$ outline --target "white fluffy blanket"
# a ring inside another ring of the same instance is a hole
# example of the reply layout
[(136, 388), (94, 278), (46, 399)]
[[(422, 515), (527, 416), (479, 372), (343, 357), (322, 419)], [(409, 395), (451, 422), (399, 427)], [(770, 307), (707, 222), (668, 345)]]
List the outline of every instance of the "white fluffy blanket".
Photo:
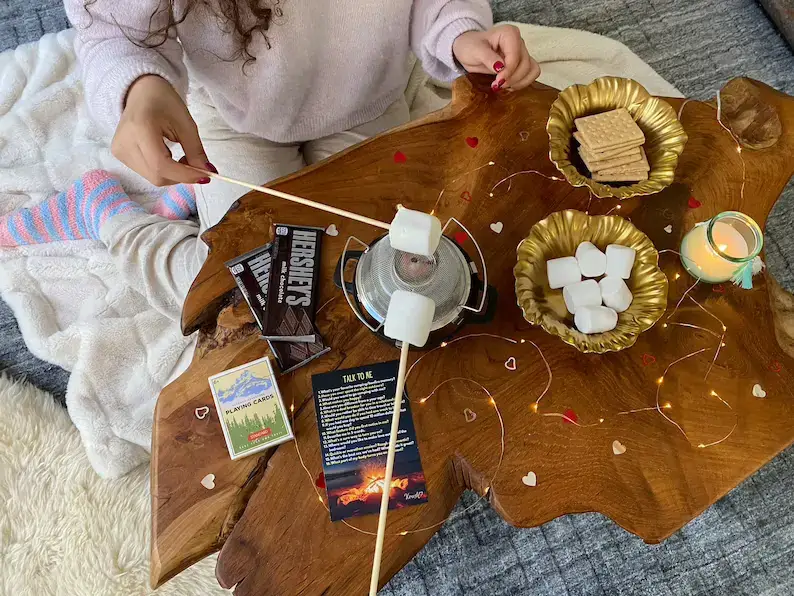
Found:
[[(153, 311), (141, 296), (126, 286), (100, 242), (80, 241), (0, 250), (0, 295), (13, 309), (28, 347), (38, 357), (72, 371), (67, 391), (68, 411), (78, 429), (92, 466), (103, 477), (117, 477), (148, 461), (153, 411), (158, 392), (185, 367), (192, 354), (193, 342), (181, 335), (178, 325)], [(0, 214), (37, 203), (63, 189), (87, 170), (102, 168), (117, 174), (130, 195), (145, 204), (151, 202), (153, 189), (110, 156), (109, 139), (102, 136), (90, 120), (82, 101), (81, 85), (76, 73), (72, 31), (65, 31), (0, 55)], [(521, 25), (523, 37), (544, 71), (540, 81), (559, 88), (608, 74), (633, 77), (657, 95), (680, 94), (623, 45), (603, 37), (581, 31)], [(406, 93), (415, 118), (444, 105), (449, 91), (433, 84), (416, 66)], [(198, 109), (192, 111), (201, 130), (202, 112)]]

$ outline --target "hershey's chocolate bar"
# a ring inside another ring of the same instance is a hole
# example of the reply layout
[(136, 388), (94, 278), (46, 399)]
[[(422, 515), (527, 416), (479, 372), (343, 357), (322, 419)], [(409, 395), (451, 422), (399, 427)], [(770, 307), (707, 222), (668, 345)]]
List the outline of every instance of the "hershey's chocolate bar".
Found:
[(260, 330), (264, 330), (266, 318), (272, 263), (272, 253), (271, 249), (273, 245), (270, 243), (251, 251), (226, 263), (255, 318)]
[(313, 325), (317, 304), (320, 266), (321, 244), (324, 232), (322, 228), (276, 224), (272, 253), (273, 259), (270, 282), (270, 291), (262, 337), (274, 342), (302, 342), (315, 343), (320, 339)]

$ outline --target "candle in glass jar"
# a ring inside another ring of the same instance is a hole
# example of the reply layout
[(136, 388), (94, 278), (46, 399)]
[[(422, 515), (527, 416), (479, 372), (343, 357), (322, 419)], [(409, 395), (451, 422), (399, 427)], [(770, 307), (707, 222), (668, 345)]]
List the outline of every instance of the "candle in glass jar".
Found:
[[(686, 235), (682, 241), (681, 250), (682, 261), (691, 274), (703, 281), (714, 283), (718, 283), (730, 280), (739, 267), (740, 263), (730, 261), (719, 254), (710, 244), (707, 235), (709, 224), (705, 223), (697, 226)], [(731, 225), (718, 221), (714, 221), (712, 229), (712, 237), (715, 245), (723, 253), (735, 259), (746, 259), (750, 253), (747, 242), (741, 233)]]

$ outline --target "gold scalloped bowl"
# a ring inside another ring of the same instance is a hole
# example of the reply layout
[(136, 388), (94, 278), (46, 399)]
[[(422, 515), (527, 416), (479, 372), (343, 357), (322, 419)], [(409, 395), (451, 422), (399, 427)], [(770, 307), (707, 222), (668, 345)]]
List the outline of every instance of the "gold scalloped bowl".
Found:
[[(586, 353), (603, 353), (622, 350), (633, 345), (640, 333), (652, 327), (664, 313), (667, 304), (668, 280), (658, 266), (658, 252), (648, 237), (630, 222), (620, 216), (590, 216), (574, 209), (554, 213), (533, 226), (529, 234), (519, 245), (517, 251), (518, 261), (514, 269), (517, 300), (526, 320), (561, 338), (565, 342)], [(630, 280), (626, 280), (633, 295), (633, 301), (629, 309), (619, 315), (617, 327), (609, 332), (589, 335), (579, 332), (573, 325), (573, 317), (567, 312), (561, 290), (549, 289), (545, 263), (551, 259), (574, 255), (577, 247), (583, 241), (590, 241), (603, 251), (610, 244), (619, 244), (636, 249), (636, 257)]]
[[(673, 108), (664, 100), (650, 95), (644, 87), (634, 80), (615, 77), (602, 77), (586, 85), (574, 85), (561, 91), (552, 105), (547, 125), (550, 142), (550, 159), (572, 186), (587, 186), (595, 196), (601, 198), (614, 197), (622, 199), (659, 192), (673, 182), (678, 159), (684, 149), (688, 138)], [(625, 106), (645, 135), (646, 141), (644, 147), (650, 166), (649, 179), (635, 183), (618, 183), (606, 184), (595, 181), (582, 173), (588, 171), (573, 147), (574, 120), (581, 117), (611, 110)]]

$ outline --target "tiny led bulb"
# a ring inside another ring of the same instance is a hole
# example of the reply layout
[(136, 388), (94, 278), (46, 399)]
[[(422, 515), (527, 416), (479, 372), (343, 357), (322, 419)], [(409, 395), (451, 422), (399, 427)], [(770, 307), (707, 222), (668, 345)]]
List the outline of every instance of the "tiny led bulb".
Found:
[(521, 343), (525, 343), (526, 341), (525, 339), (521, 339), (520, 342)]
[(666, 324), (665, 322), (663, 325), (663, 328), (667, 328), (668, 326), (667, 322)]
[(496, 406), (496, 403), (492, 397), (491, 399), (490, 397), (489, 402), (492, 406)]
[(619, 203), (616, 207), (619, 211), (622, 207)]
[(698, 448), (705, 448), (705, 445), (701, 443), (701, 444), (698, 445)]
[(494, 196), (492, 192), (490, 194), (489, 192), (489, 197), (493, 197)]
[(657, 380), (657, 384), (661, 385), (663, 383), (664, 379), (664, 377), (659, 377)]
[(490, 487), (485, 487), (483, 494), (483, 496), (486, 496), (490, 490)]
[(426, 397), (419, 400), (420, 405), (421, 403), (425, 403), (426, 402), (428, 398)]
[(672, 404), (670, 402), (666, 402), (663, 406), (664, 409), (668, 409), (672, 408)]
[(711, 390), (710, 393), (711, 396), (717, 397), (719, 395), (713, 390)]
[(599, 420), (599, 423), (603, 423), (604, 421), (603, 417), (602, 419), (601, 417)]
[(676, 273), (674, 277), (675, 277), (676, 280), (680, 278), (681, 277), (680, 273)]
[(491, 161), (490, 162), (489, 160), (488, 165), (491, 166), (495, 165), (495, 162)]
[(323, 501), (322, 497), (318, 495), (318, 499), (320, 503), (323, 503)]
[(442, 348), (446, 347), (448, 345), (447, 342), (442, 342), (441, 345)]
[(537, 413), (538, 409), (538, 403), (534, 403), (532, 404), (531, 404), (530, 408), (533, 413)]
[(721, 345), (721, 347), (726, 347), (726, 343), (724, 342), (722, 342)]
[(407, 531), (403, 531), (401, 532), (400, 533), (401, 536), (406, 536), (408, 532)]
[(742, 149), (741, 146), (737, 146), (737, 153), (742, 153)]

